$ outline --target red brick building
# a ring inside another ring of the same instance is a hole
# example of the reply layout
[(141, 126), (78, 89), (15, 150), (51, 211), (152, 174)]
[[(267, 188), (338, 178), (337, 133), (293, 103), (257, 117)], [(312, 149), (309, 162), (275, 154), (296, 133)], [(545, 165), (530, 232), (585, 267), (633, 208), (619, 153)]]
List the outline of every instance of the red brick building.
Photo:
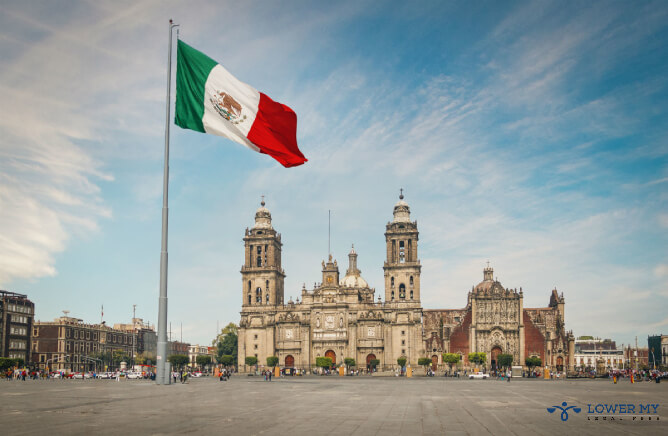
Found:
[(95, 360), (102, 353), (111, 353), (118, 352), (131, 357), (133, 348), (133, 332), (114, 329), (104, 324), (87, 324), (81, 319), (65, 316), (56, 318), (53, 322), (36, 322), (33, 329), (32, 348), (32, 361), (37, 368), (44, 369), (70, 371), (88, 371), (104, 369), (111, 362), (99, 362)]
[(504, 288), (499, 281), (493, 278), (493, 268), (484, 268), (483, 280), (469, 292), (467, 306), (462, 309), (451, 309), (423, 310), (425, 350), (434, 362), (442, 363), (442, 353), (461, 353), (463, 365), (468, 365), (468, 354), (472, 352), (483, 352), (487, 354), (486, 367), (492, 369), (496, 367), (498, 354), (512, 354), (514, 365), (524, 365), (527, 357), (539, 357), (544, 365), (553, 370), (573, 370), (574, 340), (572, 333), (565, 330), (564, 319), (565, 298), (556, 289), (552, 291), (548, 306), (543, 308), (523, 308), (523, 290)]

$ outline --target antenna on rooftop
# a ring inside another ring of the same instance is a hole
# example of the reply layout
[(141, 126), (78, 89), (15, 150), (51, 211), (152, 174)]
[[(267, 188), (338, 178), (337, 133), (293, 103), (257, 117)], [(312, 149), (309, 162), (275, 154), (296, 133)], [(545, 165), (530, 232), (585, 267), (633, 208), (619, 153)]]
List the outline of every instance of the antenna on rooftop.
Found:
[(68, 317), (68, 314), (71, 312), (68, 310), (62, 310), (63, 314), (64, 312), (65, 317)]

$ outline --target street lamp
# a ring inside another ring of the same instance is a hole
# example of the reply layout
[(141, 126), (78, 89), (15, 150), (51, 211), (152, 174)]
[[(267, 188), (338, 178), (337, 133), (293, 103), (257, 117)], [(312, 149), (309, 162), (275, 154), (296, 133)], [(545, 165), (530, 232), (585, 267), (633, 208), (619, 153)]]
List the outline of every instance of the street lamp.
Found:
[(652, 355), (652, 359), (654, 368), (655, 371), (656, 369), (656, 364), (654, 355), (653, 350), (651, 347), (649, 350)]

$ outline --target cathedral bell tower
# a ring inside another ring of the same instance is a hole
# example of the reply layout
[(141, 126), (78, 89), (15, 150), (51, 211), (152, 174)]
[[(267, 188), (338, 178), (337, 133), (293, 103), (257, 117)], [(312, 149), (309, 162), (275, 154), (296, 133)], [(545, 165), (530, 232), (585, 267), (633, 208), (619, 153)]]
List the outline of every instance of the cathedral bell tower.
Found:
[(408, 205), (403, 199), (403, 189), (398, 201), (394, 207), (394, 219), (386, 225), (386, 259), (384, 263), (385, 291), (385, 301), (397, 303), (420, 303), (420, 277), (421, 267), (418, 257), (418, 236), (417, 221), (410, 222), (410, 209)]
[(283, 305), (284, 291), (284, 282), (285, 274), (281, 266), (281, 235), (274, 230), (271, 223), (271, 213), (264, 207), (265, 203), (263, 198), (260, 208), (255, 213), (255, 225), (250, 229), (246, 229), (244, 238), (245, 250), (245, 262), (241, 269), (242, 279), (242, 307), (269, 306)]

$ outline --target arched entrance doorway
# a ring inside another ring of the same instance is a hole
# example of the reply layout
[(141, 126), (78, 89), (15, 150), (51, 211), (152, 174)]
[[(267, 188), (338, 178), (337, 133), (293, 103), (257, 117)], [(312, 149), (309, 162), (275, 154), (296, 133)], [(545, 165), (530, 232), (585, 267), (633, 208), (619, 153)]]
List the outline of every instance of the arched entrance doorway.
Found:
[(375, 354), (368, 354), (366, 358), (366, 360), (367, 370), (371, 370), (372, 364), (371, 366), (371, 361), (375, 359), (377, 359), (376, 358)]
[(432, 369), (435, 373), (437, 371), (438, 361), (438, 357), (437, 355), (433, 355), (431, 359), (432, 363)]
[(557, 371), (562, 372), (563, 370), (563, 357), (559, 356), (560, 357), (557, 357), (556, 365)]
[(290, 355), (289, 355), (285, 357), (285, 366), (286, 368), (290, 368), (294, 367), (294, 357)]
[(325, 352), (325, 357), (328, 357), (332, 359), (332, 366), (335, 366), (336, 364), (336, 354), (333, 350), (329, 350)]
[(497, 368), (498, 359), (498, 355), (502, 353), (502, 349), (498, 346), (496, 346), (492, 348), (491, 353), (491, 358), (490, 362), (492, 369), (496, 370)]

